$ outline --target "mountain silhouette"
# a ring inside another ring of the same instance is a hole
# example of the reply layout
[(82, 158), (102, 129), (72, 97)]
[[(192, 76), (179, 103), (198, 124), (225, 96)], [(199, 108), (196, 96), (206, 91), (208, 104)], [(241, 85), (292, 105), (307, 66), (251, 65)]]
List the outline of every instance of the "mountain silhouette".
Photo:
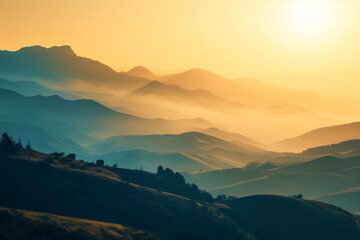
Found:
[(142, 66), (136, 66), (126, 73), (128, 74), (140, 77), (145, 78), (152, 80), (155, 80), (157, 78), (155, 74), (153, 73), (148, 69)]
[(197, 68), (180, 73), (166, 76), (161, 79), (164, 83), (171, 85), (177, 85), (186, 89), (194, 90), (198, 89), (202, 89), (207, 90), (221, 97), (232, 98), (236, 100), (242, 99), (243, 101), (245, 89), (240, 86), (234, 82), (223, 77), (219, 75), (203, 69)]
[(106, 65), (91, 59), (77, 56), (71, 48), (70, 46), (65, 46), (46, 48), (40, 46), (24, 47), (17, 51), (0, 51), (0, 71), (7, 76), (12, 78), (39, 79), (46, 82), (51, 81), (60, 81), (83, 80), (90, 84), (106, 86), (113, 86), (133, 89), (150, 81), (149, 80), (124, 73), (118, 73)]
[(197, 105), (210, 108), (215, 108), (221, 106), (225, 106), (226, 102), (222, 99), (218, 97), (210, 92), (206, 90), (199, 89), (195, 90), (188, 90), (183, 88), (176, 85), (167, 85), (159, 81), (155, 80), (142, 87), (132, 92), (129, 96), (134, 97), (142, 98), (146, 96), (151, 96), (164, 99), (165, 100), (171, 100), (179, 104), (184, 104), (184, 103), (188, 104)]

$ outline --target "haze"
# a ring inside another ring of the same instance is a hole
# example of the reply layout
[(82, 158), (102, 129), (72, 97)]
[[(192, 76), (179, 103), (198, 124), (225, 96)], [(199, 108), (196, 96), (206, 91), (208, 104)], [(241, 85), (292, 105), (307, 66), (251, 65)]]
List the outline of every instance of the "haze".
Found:
[(1, 49), (16, 50), (24, 46), (39, 45), (50, 47), (56, 45), (71, 45), (78, 55), (90, 57), (109, 65), (116, 70), (125, 71), (137, 65), (144, 65), (158, 74), (168, 74), (198, 67), (210, 70), (232, 79), (243, 77), (252, 77), (268, 83), (294, 88), (301, 88), (331, 95), (340, 95), (358, 98), (360, 70), (359, 65), (360, 57), (358, 43), (360, 39), (358, 24), (360, 20), (359, 16), (355, 11), (360, 8), (360, 3), (354, 0), (312, 1), (292, 1), (214, 0), (178, 1), (156, 0), (152, 1), (140, 0), (86, 0), (73, 1), (19, 0), (0, 0), (1, 10), (0, 22)]

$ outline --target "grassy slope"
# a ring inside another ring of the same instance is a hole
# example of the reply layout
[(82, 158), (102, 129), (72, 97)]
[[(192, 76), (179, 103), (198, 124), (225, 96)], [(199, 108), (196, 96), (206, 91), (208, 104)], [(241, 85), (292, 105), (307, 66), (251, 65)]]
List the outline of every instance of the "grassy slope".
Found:
[(0, 208), (0, 220), (2, 224), (0, 226), (0, 238), (4, 240), (12, 240), (25, 239), (29, 240), (42, 239), (47, 239), (90, 240), (94, 239), (101, 240), (114, 240), (118, 239), (125, 240), (157, 240), (162, 238), (150, 233), (117, 224), (107, 223), (82, 219), (67, 217), (44, 213), (4, 208)]

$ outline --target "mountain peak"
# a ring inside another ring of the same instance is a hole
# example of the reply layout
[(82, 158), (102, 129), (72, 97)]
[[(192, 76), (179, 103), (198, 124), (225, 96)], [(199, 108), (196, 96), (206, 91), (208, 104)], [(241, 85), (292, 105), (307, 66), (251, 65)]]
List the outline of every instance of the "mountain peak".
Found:
[(61, 46), (54, 46), (50, 48), (47, 49), (50, 51), (51, 51), (64, 55), (69, 55), (76, 56), (75, 52), (72, 49), (69, 45), (65, 45)]
[(17, 52), (22, 53), (31, 53), (50, 52), (58, 55), (62, 55), (77, 56), (69, 45), (58, 46), (54, 46), (49, 48), (47, 48), (37, 45), (33, 46), (31, 46), (22, 48), (17, 51)]
[(156, 79), (155, 73), (154, 75), (149, 69), (148, 69), (142, 66), (137, 66), (131, 69), (131, 70), (127, 72), (128, 74), (140, 77), (147, 78), (152, 80)]

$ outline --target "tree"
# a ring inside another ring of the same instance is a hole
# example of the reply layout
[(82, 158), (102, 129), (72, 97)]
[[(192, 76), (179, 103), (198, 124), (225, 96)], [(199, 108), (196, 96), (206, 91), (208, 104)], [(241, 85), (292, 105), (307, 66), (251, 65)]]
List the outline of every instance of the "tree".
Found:
[(164, 173), (164, 169), (163, 166), (159, 165), (157, 169), (157, 175), (162, 175)]
[(104, 165), (104, 160), (99, 159), (99, 160), (96, 161), (96, 165), (99, 166), (103, 167)]
[(117, 168), (117, 164), (114, 164), (113, 167), (116, 168)]
[(227, 199), (227, 196), (225, 194), (222, 194), (218, 195), (216, 199), (219, 201), (223, 201)]
[(22, 149), (23, 149), (22, 141), (20, 137), (18, 138), (18, 142), (16, 143), (16, 147)]
[(73, 153), (71, 153), (66, 156), (66, 157), (72, 160), (75, 160), (76, 159), (76, 155)]
[(16, 152), (16, 145), (14, 141), (9, 137), (7, 133), (3, 133), (0, 140), (0, 151), (5, 154), (15, 154)]
[(26, 150), (31, 151), (32, 150), (32, 146), (31, 146), (30, 142), (27, 142), (26, 147), (25, 146)]

